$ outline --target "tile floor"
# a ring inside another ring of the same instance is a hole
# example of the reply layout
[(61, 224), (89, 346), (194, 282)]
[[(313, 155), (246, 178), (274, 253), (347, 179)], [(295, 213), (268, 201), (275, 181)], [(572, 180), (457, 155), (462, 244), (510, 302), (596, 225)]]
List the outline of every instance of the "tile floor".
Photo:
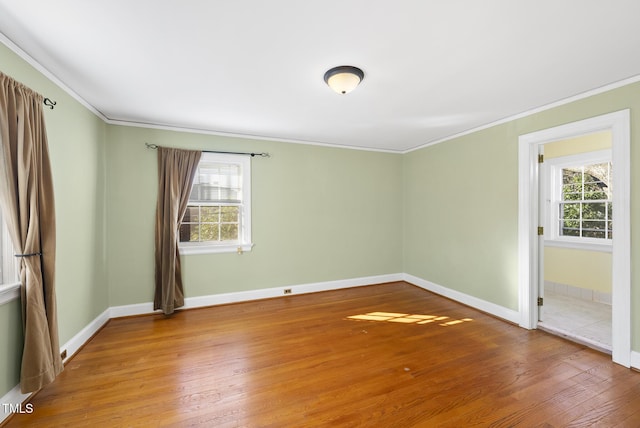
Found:
[(567, 338), (607, 353), (611, 353), (611, 333), (612, 329), (611, 318), (611, 305), (579, 299), (549, 291), (545, 291), (543, 321), (538, 323), (538, 328)]

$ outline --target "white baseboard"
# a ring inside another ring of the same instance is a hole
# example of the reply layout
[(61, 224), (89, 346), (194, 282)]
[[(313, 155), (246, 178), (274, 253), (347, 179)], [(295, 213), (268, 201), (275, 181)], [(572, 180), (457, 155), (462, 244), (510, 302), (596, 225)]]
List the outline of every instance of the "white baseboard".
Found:
[[(201, 307), (263, 299), (267, 298), (280, 297), (285, 295), (284, 290), (292, 290), (286, 295), (292, 295), (334, 290), (354, 287), (371, 285), (381, 283), (399, 281), (403, 281), (403, 274), (399, 273), (395, 274), (390, 274), (331, 281), (284, 286), (265, 289), (191, 297), (185, 298), (185, 305), (183, 309), (197, 308)], [(147, 314), (154, 313), (152, 302), (138, 304), (110, 307), (110, 318)]]
[(97, 332), (110, 320), (110, 313), (109, 309), (107, 309), (93, 320), (78, 333), (63, 345), (61, 347), (61, 352), (67, 350), (67, 356), (65, 362), (70, 358)]
[[(303, 294), (377, 284), (386, 282), (405, 281), (427, 290), (459, 302), (518, 325), (520, 321), (520, 312), (509, 309), (408, 274), (398, 273), (391, 274), (332, 281), (277, 287), (273, 288), (186, 298), (184, 308), (194, 308), (284, 296), (284, 289), (292, 290), (287, 295)], [(101, 314), (61, 347), (61, 351), (67, 350), (67, 359), (73, 355), (111, 318), (154, 313), (152, 302), (138, 304), (110, 307)], [(31, 394), (21, 394), (19, 384), (0, 399), (0, 403), (15, 406), (25, 402)], [(640, 369), (640, 352), (631, 351), (631, 367)], [(0, 424), (10, 415), (8, 406), (1, 406)]]
[(409, 274), (403, 274), (403, 280), (419, 287), (451, 299), (498, 317), (518, 325), (520, 322), (521, 317), (519, 312), (469, 295), (455, 290), (450, 289), (445, 287)]
[[(67, 356), (65, 362), (75, 354), (105, 323), (109, 321), (109, 308), (92, 321), (66, 343), (61, 346), (60, 351), (67, 351)], [(23, 394), (20, 389), (20, 385), (18, 384), (0, 399), (0, 407), (2, 407), (0, 415), (0, 424), (11, 415), (12, 409), (16, 409), (30, 398), (31, 394)]]
[(148, 302), (146, 303), (134, 304), (130, 305), (116, 306), (109, 308), (109, 314), (110, 318), (116, 318), (130, 316), (140, 315), (153, 313), (154, 311), (152, 302)]
[(632, 351), (631, 352), (630, 361), (630, 365), (632, 369), (640, 370), (640, 352)]
[(16, 385), (15, 387), (3, 396), (0, 400), (0, 407), (2, 407), (0, 414), (0, 425), (12, 414), (11, 408), (15, 409), (31, 397), (31, 393), (25, 394), (21, 393), (20, 385)]

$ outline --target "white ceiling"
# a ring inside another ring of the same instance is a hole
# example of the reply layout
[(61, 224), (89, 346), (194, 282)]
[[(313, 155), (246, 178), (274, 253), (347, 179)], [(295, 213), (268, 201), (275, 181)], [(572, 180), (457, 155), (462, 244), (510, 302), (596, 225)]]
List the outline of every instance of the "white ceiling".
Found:
[[(277, 0), (102, 0), (0, 0), (0, 31), (109, 120), (176, 127), (289, 141), (330, 144), (380, 150), (405, 151), (603, 86), (640, 75), (640, 0)], [(338, 65), (354, 65), (366, 72), (362, 84), (349, 95), (337, 95), (322, 81), (325, 70)]]

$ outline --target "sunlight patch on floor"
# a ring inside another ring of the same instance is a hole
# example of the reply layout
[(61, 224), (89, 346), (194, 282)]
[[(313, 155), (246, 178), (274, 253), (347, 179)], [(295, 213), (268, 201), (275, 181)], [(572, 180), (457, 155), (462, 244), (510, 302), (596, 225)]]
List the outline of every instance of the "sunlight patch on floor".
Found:
[[(347, 319), (356, 320), (390, 322), (412, 324), (428, 324), (436, 322), (440, 322), (439, 325), (445, 327), (472, 321), (474, 320), (470, 318), (467, 318), (451, 320), (448, 316), (427, 315), (384, 312), (370, 312), (370, 313), (348, 316)], [(441, 321), (450, 320), (445, 322)]]

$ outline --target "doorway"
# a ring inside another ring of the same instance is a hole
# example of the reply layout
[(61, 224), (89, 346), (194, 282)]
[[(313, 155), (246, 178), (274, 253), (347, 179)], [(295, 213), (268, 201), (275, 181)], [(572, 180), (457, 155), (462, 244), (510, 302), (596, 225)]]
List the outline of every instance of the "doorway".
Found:
[(519, 136), (519, 237), (518, 242), (519, 286), (521, 326), (530, 329), (537, 329), (539, 316), (538, 299), (545, 293), (539, 284), (543, 283), (542, 270), (544, 243), (544, 236), (538, 234), (539, 228), (543, 226), (542, 210), (539, 202), (540, 188), (540, 165), (538, 161), (539, 150), (546, 144), (551, 142), (604, 131), (610, 131), (612, 144), (612, 160), (617, 169), (612, 179), (614, 189), (613, 204), (617, 207), (613, 212), (612, 218), (616, 228), (616, 233), (611, 245), (611, 277), (612, 335), (611, 339), (612, 361), (630, 368), (631, 358), (630, 252), (630, 134), (629, 130), (630, 116), (629, 110), (616, 112)]
[(543, 237), (539, 260), (540, 279), (539, 290), (542, 305), (538, 306), (538, 328), (586, 345), (603, 352), (611, 354), (612, 333), (611, 314), (612, 275), (611, 268), (613, 225), (611, 217), (614, 210), (612, 178), (615, 170), (611, 156), (611, 132), (607, 130), (540, 145), (540, 187), (539, 203)]

